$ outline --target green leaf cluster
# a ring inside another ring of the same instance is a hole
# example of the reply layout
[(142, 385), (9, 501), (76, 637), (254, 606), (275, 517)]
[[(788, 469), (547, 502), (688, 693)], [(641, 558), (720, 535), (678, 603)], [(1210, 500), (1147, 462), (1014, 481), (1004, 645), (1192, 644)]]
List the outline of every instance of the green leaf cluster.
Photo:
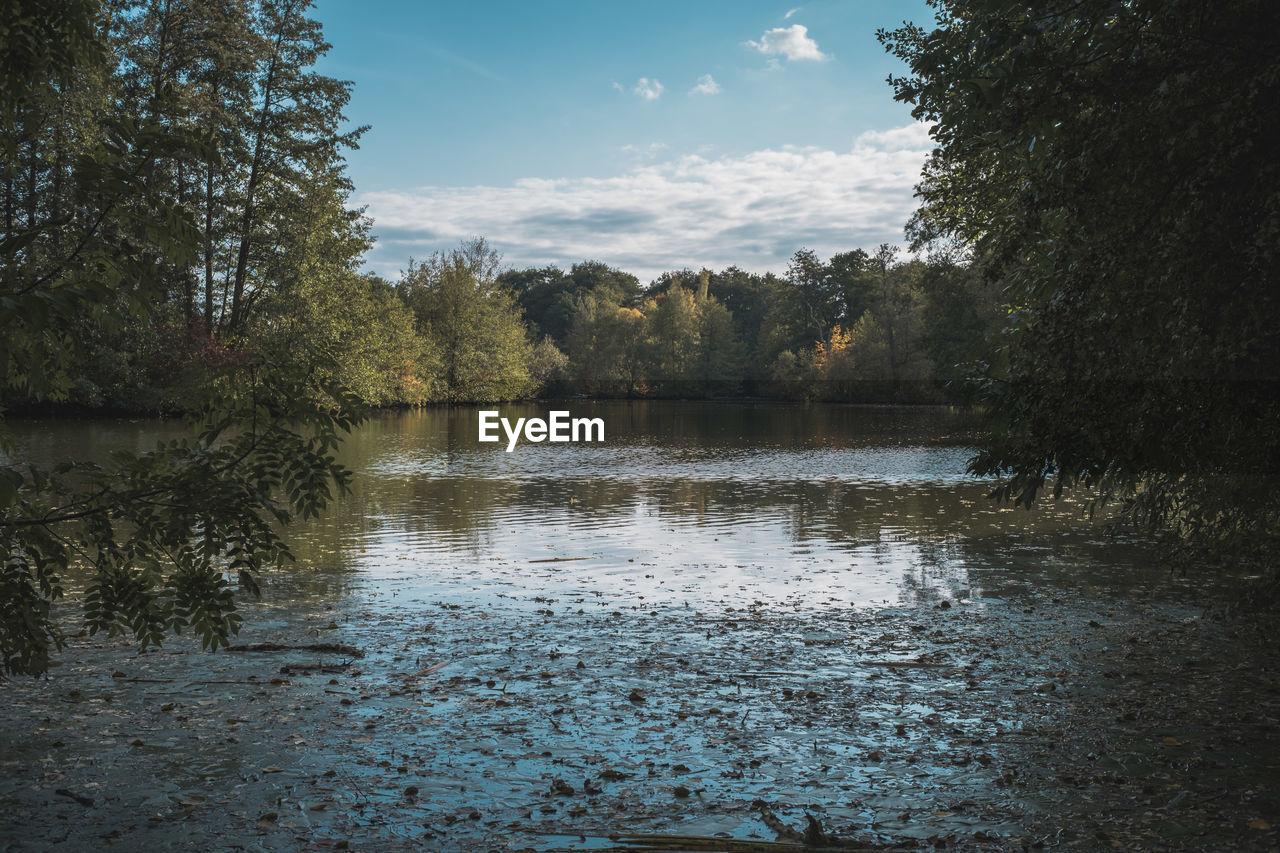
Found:
[(1280, 6), (1260, 0), (1014, 3), (938, 2), (935, 27), (912, 25), (879, 34), (886, 47), (910, 66), (910, 75), (891, 79), (897, 98), (913, 104), (916, 118), (932, 123), (937, 144), (917, 192), (924, 203), (910, 226), (918, 242), (954, 238), (983, 260), (985, 273), (1000, 290), (1008, 318), (998, 344), (982, 368), (978, 390), (992, 417), (992, 439), (972, 464), (975, 472), (1003, 476), (998, 496), (1029, 503), (1043, 492), (1085, 486), (1103, 500), (1119, 500), (1129, 518), (1146, 526), (1175, 530), (1196, 540), (1274, 538), (1280, 511), (1276, 482), (1280, 471), (1280, 304), (1276, 279), (1280, 224), (1280, 161), (1271, 154), (1280, 124)]

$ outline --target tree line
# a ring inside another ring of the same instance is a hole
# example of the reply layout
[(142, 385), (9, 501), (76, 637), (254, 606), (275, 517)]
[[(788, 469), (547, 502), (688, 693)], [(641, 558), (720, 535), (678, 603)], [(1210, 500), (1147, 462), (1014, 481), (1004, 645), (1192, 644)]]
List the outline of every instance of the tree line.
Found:
[(811, 250), (796, 251), (784, 275), (750, 273), (738, 268), (667, 271), (645, 287), (636, 276), (595, 260), (561, 267), (503, 269), (499, 253), (482, 237), (419, 261), (412, 259), (397, 281), (347, 269), (326, 271), (270, 289), (256, 282), (235, 325), (234, 289), (225, 301), (215, 293), (212, 325), (201, 308), (187, 315), (182, 292), (149, 316), (110, 330), (87, 322), (88, 344), (68, 371), (72, 382), (65, 399), (80, 407), (135, 411), (185, 411), (190, 387), (202, 384), (225, 360), (261, 350), (325, 351), (330, 378), (370, 405), (389, 406), (506, 401), (539, 397), (763, 398), (856, 402), (952, 403), (965, 398), (965, 366), (983, 353), (1001, 326), (1003, 311), (994, 289), (977, 264), (937, 253), (922, 259), (902, 259), (896, 247), (881, 245), (874, 254), (854, 249), (824, 261)]
[[(499, 401), (547, 395), (719, 397), (745, 395), (798, 399), (935, 402), (958, 397), (957, 366), (976, 355), (1002, 320), (998, 301), (975, 266), (940, 254), (928, 261), (904, 260), (890, 247), (844, 252), (824, 261), (809, 250), (798, 251), (783, 275), (679, 270), (642, 286), (635, 276), (591, 260), (563, 269), (502, 269), (498, 254), (481, 238), (409, 264), (398, 281), (360, 272), (373, 223), (348, 203), (352, 188), (343, 160), (367, 128), (344, 128), (352, 84), (318, 73), (314, 64), (330, 49), (305, 0), (124, 0), (107, 4), (84, 2), (44, 11), (55, 28), (67, 25), (77, 8), (91, 23), (79, 37), (100, 53), (94, 63), (81, 62), (14, 117), (0, 182), (10, 275), (24, 276), (57, 259), (86, 260), (85, 232), (119, 256), (97, 255), (99, 280), (125, 275), (154, 279), (145, 311), (102, 312), (101, 300), (60, 315), (59, 340), (51, 339), (47, 313), (10, 316), (47, 371), (14, 370), (3, 395), (9, 407), (54, 400), (84, 408), (137, 412), (188, 412), (199, 407), (215, 377), (231, 363), (292, 353), (325, 362), (314, 369), (373, 406)], [(181, 251), (156, 251), (157, 231), (182, 236)], [(113, 157), (87, 157), (105, 145)]]

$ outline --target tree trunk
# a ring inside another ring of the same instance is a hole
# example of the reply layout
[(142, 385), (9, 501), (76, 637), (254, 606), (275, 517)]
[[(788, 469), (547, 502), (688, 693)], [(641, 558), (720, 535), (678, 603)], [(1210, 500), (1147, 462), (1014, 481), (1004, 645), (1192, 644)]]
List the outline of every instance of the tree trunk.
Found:
[(213, 326), (214, 285), (214, 240), (213, 236), (214, 206), (214, 168), (211, 160), (206, 166), (205, 197), (204, 260), (204, 320), (207, 333), (211, 333)]
[(254, 207), (256, 190), (261, 179), (262, 157), (273, 98), (280, 53), (287, 17), (293, 12), (291, 7), (280, 25), (274, 44), (263, 89), (263, 103), (257, 125), (256, 136), (241, 225), (240, 241), (232, 291), (232, 302), (229, 327), (234, 330), (243, 320), (243, 298), (255, 211)]

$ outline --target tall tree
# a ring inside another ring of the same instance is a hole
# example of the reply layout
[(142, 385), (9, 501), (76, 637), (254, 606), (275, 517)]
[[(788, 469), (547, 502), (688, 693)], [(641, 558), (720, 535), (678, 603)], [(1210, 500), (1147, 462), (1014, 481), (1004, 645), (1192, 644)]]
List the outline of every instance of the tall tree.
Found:
[(645, 387), (647, 317), (635, 308), (619, 307), (607, 293), (583, 293), (576, 297), (567, 344), (567, 351), (578, 391), (582, 393), (631, 396)]
[(397, 286), (397, 291), (416, 316), (419, 329), (439, 356), (445, 399), (452, 401), (496, 401), (516, 399), (533, 389), (529, 367), (531, 348), (515, 298), (495, 280), (501, 259), (482, 238), (475, 238), (448, 253), (437, 252), (420, 265), (413, 261)]
[(1280, 121), (1280, 6), (1265, 0), (1076, 0), (1029, 4), (1002, 0), (978, 4), (940, 1), (934, 28), (908, 25), (879, 37), (912, 71), (890, 82), (918, 119), (931, 122), (938, 148), (929, 158), (918, 193), (924, 204), (910, 226), (919, 242), (949, 235), (970, 246), (1008, 296), (1009, 327), (985, 374), (985, 405), (995, 416), (993, 438), (973, 464), (974, 471), (1005, 476), (999, 494), (1030, 502), (1051, 482), (1055, 493), (1078, 483), (1123, 498), (1130, 518), (1199, 535), (1244, 533), (1267, 538), (1280, 528), (1280, 376), (1280, 309), (1276, 236), (1280, 231), (1280, 160), (1271, 155)]
[(667, 393), (684, 391), (696, 368), (699, 348), (699, 321), (697, 307), (693, 294), (682, 287), (677, 287), (646, 302), (645, 313), (649, 320), (650, 375), (656, 387), (664, 388)]
[(793, 256), (787, 269), (787, 280), (791, 287), (790, 293), (800, 308), (800, 315), (803, 319), (805, 331), (812, 341), (825, 341), (841, 314), (840, 289), (829, 268), (811, 249), (800, 249)]
[[(54, 468), (0, 466), (0, 672), (37, 674), (47, 669), (63, 638), (51, 606), (64, 592), (62, 577), (74, 556), (90, 570), (83, 608), (87, 630), (132, 634), (143, 646), (159, 643), (167, 633), (190, 628), (210, 647), (225, 645), (240, 626), (236, 594), (256, 591), (261, 569), (291, 556), (275, 525), (317, 512), (349, 476), (332, 455), (341, 434), (355, 421), (356, 400), (321, 379), (324, 352), (252, 354), (227, 351), (191, 404), (195, 435), (143, 454), (116, 453), (109, 461), (65, 460)], [(193, 266), (200, 244), (198, 230), (163, 176), (169, 165), (208, 153), (191, 134), (167, 121), (160, 110), (140, 115), (119, 108), (83, 114), (85, 126), (75, 128), (81, 152), (63, 175), (73, 204), (61, 206), (59, 180), (35, 181), (46, 202), (31, 205), (24, 222), (7, 216), (0, 239), (0, 359), (3, 387), (21, 399), (66, 396), (70, 360), (84, 353), (74, 324), (90, 321), (104, 326), (147, 321), (168, 295), (171, 272)], [(121, 62), (97, 28), (100, 9), (91, 2), (42, 3), (19, 0), (8, 7), (6, 25), (17, 49), (4, 60), (0, 128), (7, 161), (30, 173), (40, 152), (17, 141), (43, 122), (66, 88), (119, 73)], [(0, 421), (0, 449), (8, 449)]]
[[(731, 394), (737, 392), (741, 385), (745, 360), (744, 347), (736, 332), (731, 314), (715, 297), (705, 297), (697, 301), (698, 347), (696, 362), (690, 377), (701, 384), (701, 392), (708, 396)], [(700, 278), (709, 285), (710, 272), (705, 271)]]

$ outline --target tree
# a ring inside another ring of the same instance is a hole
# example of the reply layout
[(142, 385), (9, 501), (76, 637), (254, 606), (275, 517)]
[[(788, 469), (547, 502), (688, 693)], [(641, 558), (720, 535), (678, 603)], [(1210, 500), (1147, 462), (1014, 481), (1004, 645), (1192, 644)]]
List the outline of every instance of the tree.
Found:
[(534, 389), (529, 367), (531, 348), (515, 298), (495, 281), (501, 258), (482, 238), (475, 238), (446, 254), (438, 251), (420, 265), (413, 261), (397, 286), (397, 293), (415, 314), (419, 331), (439, 355), (443, 399), (454, 402), (488, 402), (516, 399)]
[(709, 283), (709, 290), (728, 311), (733, 319), (737, 336), (747, 348), (746, 356), (750, 361), (755, 355), (754, 349), (759, 340), (761, 326), (780, 283), (772, 274), (758, 275), (747, 273), (734, 265), (718, 273), (712, 273)]
[[(83, 611), (89, 632), (130, 633), (144, 646), (158, 644), (167, 633), (191, 629), (208, 648), (226, 644), (241, 625), (235, 598), (241, 592), (256, 593), (261, 571), (291, 557), (275, 525), (317, 513), (350, 476), (332, 456), (340, 437), (358, 418), (358, 400), (324, 380), (325, 352), (250, 351), (209, 340), (206, 380), (188, 401), (194, 435), (143, 454), (120, 453), (105, 461), (65, 461), (53, 468), (0, 466), (0, 672), (38, 674), (46, 670), (63, 637), (50, 608), (63, 593), (63, 575), (75, 560), (90, 573)], [(10, 398), (65, 398), (84, 342), (70, 331), (85, 322), (107, 328), (148, 321), (165, 301), (174, 272), (194, 266), (202, 240), (188, 209), (157, 176), (171, 164), (209, 155), (197, 136), (166, 121), (161, 110), (138, 115), (121, 107), (77, 113), (80, 123), (65, 121), (66, 92), (82, 84), (109, 79), (121, 66), (96, 26), (101, 12), (93, 2), (44, 3), (15, 0), (5, 10), (14, 52), (5, 54), (0, 108), (5, 174), (34, 176), (24, 188), (25, 217), (6, 214), (0, 236), (0, 379)], [(55, 150), (53, 170), (38, 143), (53, 116), (58, 116)], [(0, 422), (0, 449), (10, 450)], [(103, 84), (103, 98), (116, 90)]]
[(792, 258), (788, 267), (787, 280), (791, 287), (790, 293), (798, 304), (806, 333), (811, 341), (824, 341), (829, 337), (831, 330), (841, 313), (840, 289), (827, 265), (822, 262), (812, 250), (800, 249)]
[(554, 267), (505, 272), (498, 280), (516, 294), (527, 321), (536, 333), (550, 336), (559, 345), (564, 346), (570, 330), (577, 297), (584, 294), (596, 294), (620, 307), (633, 307), (639, 300), (641, 290), (636, 277), (598, 261), (584, 261), (572, 266), (568, 274)]
[(899, 263), (897, 259), (898, 247), (882, 243), (868, 262), (875, 278), (868, 310), (883, 333), (890, 381), (896, 392), (904, 380), (921, 380), (927, 373), (927, 367), (923, 363), (918, 345), (920, 296), (918, 284), (920, 266), (917, 262)]
[(827, 268), (833, 284), (838, 293), (842, 309), (842, 324), (847, 328), (851, 327), (871, 305), (875, 288), (875, 277), (871, 257), (862, 248), (836, 254), (828, 261)]
[(202, 156), (156, 162), (149, 177), (188, 209), (197, 210), (204, 233), (198, 265), (169, 270), (170, 290), (183, 302), (188, 321), (196, 319), (196, 273), (203, 279), (203, 319), (206, 329), (222, 323), (239, 332), (262, 297), (280, 281), (279, 267), (291, 268), (299, 259), (282, 250), (281, 232), (288, 232), (303, 214), (296, 204), (316, 179), (333, 185), (340, 208), (352, 188), (343, 173), (342, 150), (355, 147), (365, 128), (339, 131), (352, 84), (317, 73), (313, 66), (329, 49), (318, 22), (306, 16), (313, 0), (127, 0), (110, 8), (111, 45), (121, 61), (119, 96), (124, 109), (202, 135), (207, 142)]
[(917, 189), (923, 205), (909, 226), (918, 243), (949, 236), (969, 247), (1005, 294), (1009, 323), (981, 376), (982, 401), (994, 416), (992, 438), (971, 465), (977, 473), (1003, 475), (999, 496), (1030, 502), (1051, 483), (1055, 494), (1076, 484), (1097, 489), (1100, 498), (1120, 497), (1127, 518), (1202, 538), (1241, 533), (1255, 539), (1273, 536), (1280, 518), (1280, 430), (1280, 313), (1276, 235), (1280, 233), (1280, 161), (1268, 154), (1280, 132), (1280, 6), (1261, 0), (1012, 3), (939, 2), (933, 30), (911, 25), (879, 34), (886, 47), (910, 65), (910, 76), (890, 79), (899, 100), (912, 102), (916, 118), (933, 123), (936, 146)]
[(975, 364), (994, 346), (996, 334), (1005, 318), (999, 300), (981, 266), (976, 263), (963, 263), (949, 253), (939, 252), (931, 256), (922, 271), (920, 287), (922, 297), (920, 345), (933, 364), (933, 378), (948, 386), (949, 397), (957, 400), (967, 395), (966, 381), (976, 372)]
[(645, 303), (645, 313), (648, 318), (649, 342), (649, 375), (656, 387), (661, 387), (667, 393), (683, 393), (696, 368), (699, 351), (699, 321), (697, 307), (693, 294), (682, 287), (675, 288)]
[(735, 331), (732, 317), (728, 310), (713, 297), (705, 297), (697, 302), (698, 346), (696, 361), (691, 377), (700, 384), (703, 395), (721, 395), (735, 393), (740, 388), (745, 354), (743, 346)]
[(636, 309), (619, 307), (607, 293), (583, 293), (576, 296), (567, 343), (568, 354), (577, 389), (580, 393), (633, 396), (644, 389), (647, 322), (646, 316)]

